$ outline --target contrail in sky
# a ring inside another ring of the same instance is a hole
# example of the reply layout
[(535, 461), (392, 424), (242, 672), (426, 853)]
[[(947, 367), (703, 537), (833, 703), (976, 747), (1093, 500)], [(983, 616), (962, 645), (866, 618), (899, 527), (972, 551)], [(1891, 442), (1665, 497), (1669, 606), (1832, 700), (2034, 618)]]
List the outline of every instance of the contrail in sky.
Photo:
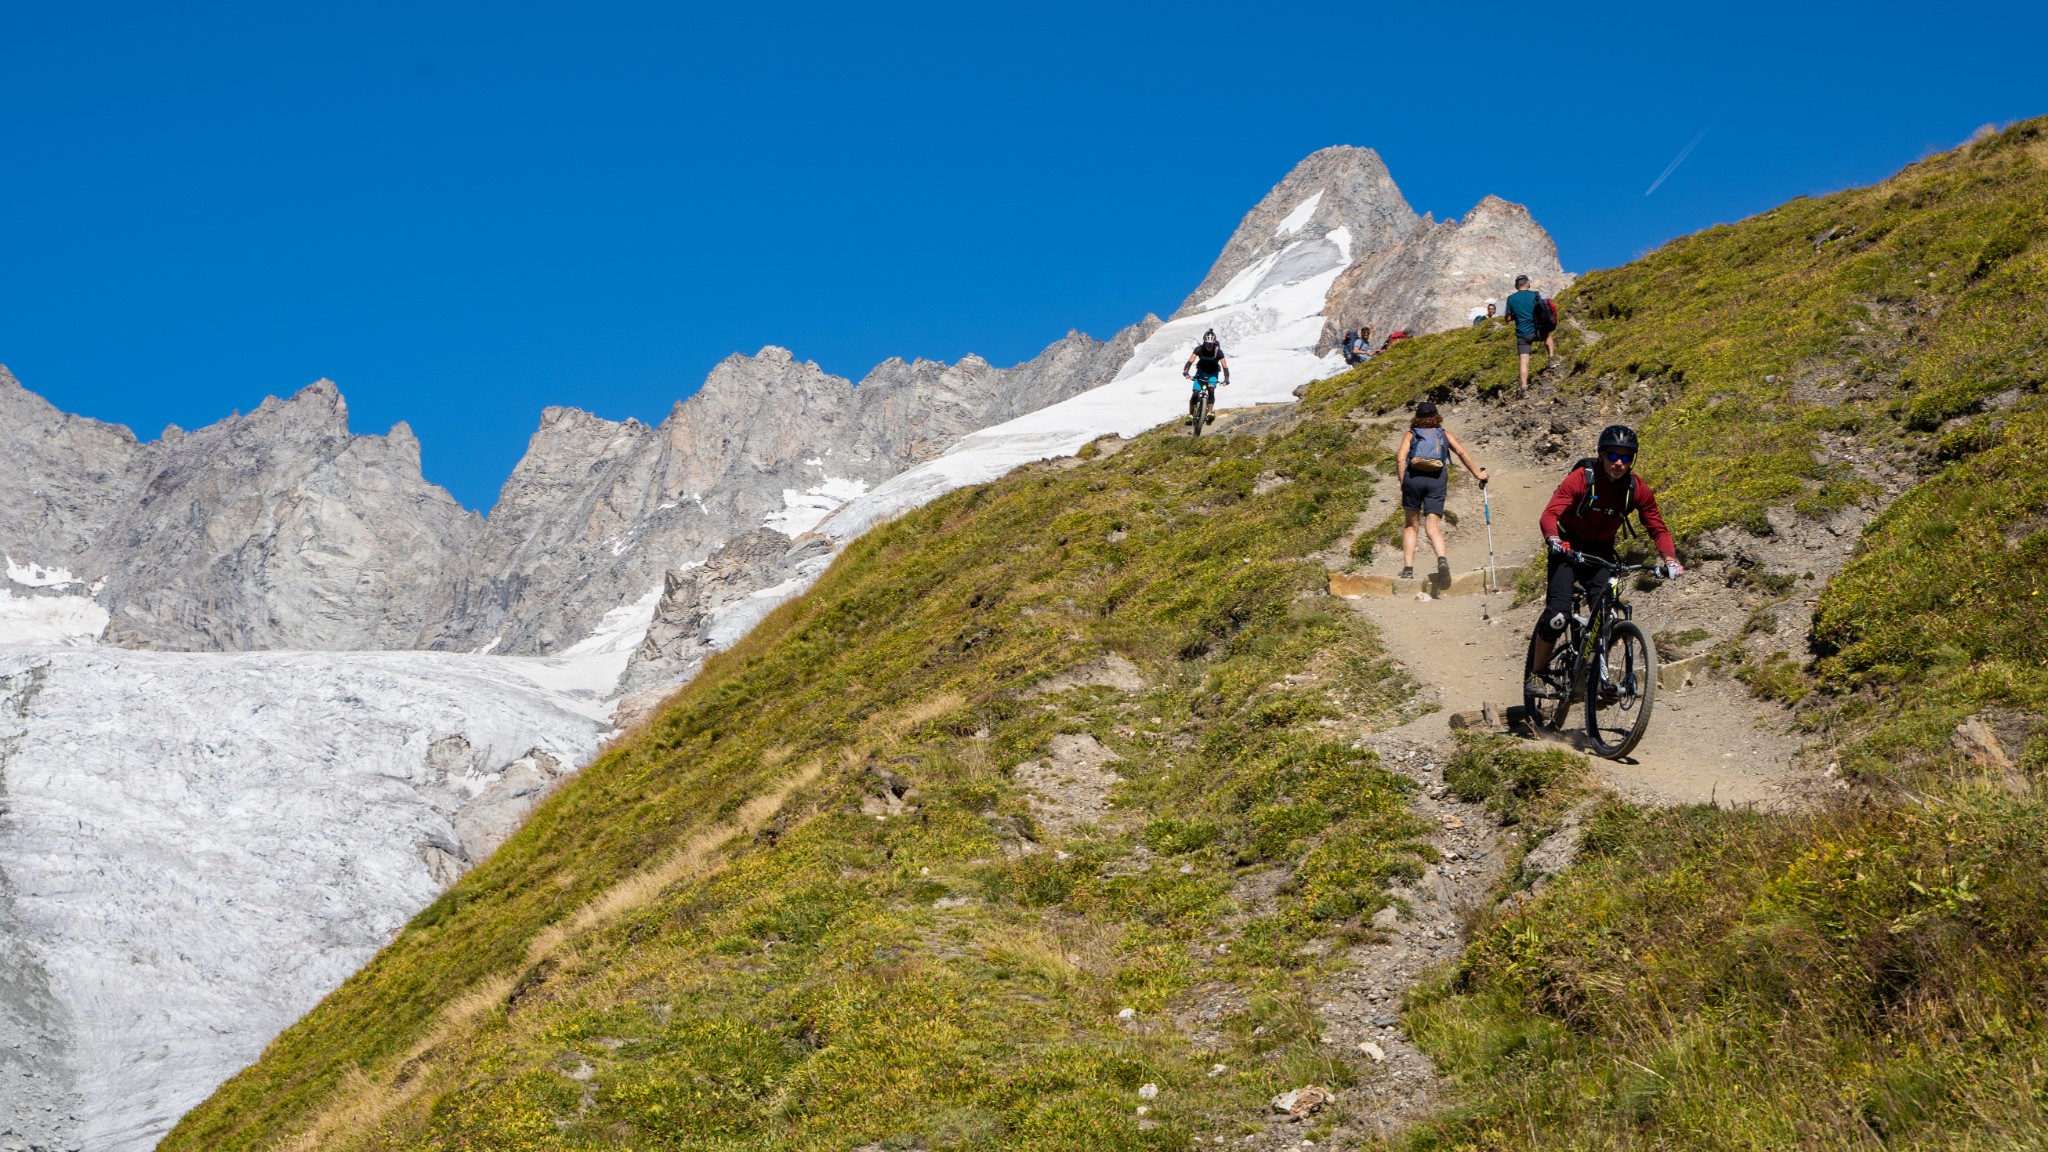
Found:
[(1683, 162), (1712, 129), (1714, 125), (1710, 124), (1707, 128), (1702, 130), (1676, 157), (1644, 193), (1646, 197), (1655, 192)]

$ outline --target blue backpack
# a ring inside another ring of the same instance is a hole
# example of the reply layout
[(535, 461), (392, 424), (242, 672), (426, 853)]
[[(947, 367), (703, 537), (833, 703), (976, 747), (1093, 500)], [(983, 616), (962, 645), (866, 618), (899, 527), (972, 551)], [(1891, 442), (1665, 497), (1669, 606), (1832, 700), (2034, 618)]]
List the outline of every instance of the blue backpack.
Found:
[(1442, 427), (1412, 428), (1408, 465), (1408, 474), (1431, 477), (1442, 476), (1446, 470), (1448, 459), (1448, 442)]

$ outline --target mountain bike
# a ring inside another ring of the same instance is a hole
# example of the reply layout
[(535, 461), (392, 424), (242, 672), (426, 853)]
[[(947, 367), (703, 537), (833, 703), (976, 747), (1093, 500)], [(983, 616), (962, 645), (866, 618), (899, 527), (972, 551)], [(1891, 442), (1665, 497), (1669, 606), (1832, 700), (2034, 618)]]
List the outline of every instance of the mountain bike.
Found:
[(1200, 437), (1204, 427), (1212, 418), (1211, 413), (1214, 407), (1216, 382), (1214, 377), (1193, 377), (1193, 387), (1191, 413), (1191, 436)]
[(1598, 569), (1589, 596), (1584, 583), (1576, 584), (1565, 630), (1554, 647), (1547, 666), (1537, 676), (1549, 689), (1541, 693), (1528, 690), (1527, 679), (1533, 668), (1537, 639), (1532, 631), (1525, 660), (1524, 713), (1550, 731), (1560, 730), (1575, 698), (1583, 704), (1585, 729), (1590, 744), (1600, 756), (1616, 760), (1630, 753), (1646, 733), (1654, 701), (1658, 666), (1654, 646), (1646, 632), (1631, 620), (1631, 608), (1623, 596), (1625, 580), (1645, 571), (1663, 578), (1664, 565), (1617, 564), (1582, 552), (1573, 552), (1570, 561)]

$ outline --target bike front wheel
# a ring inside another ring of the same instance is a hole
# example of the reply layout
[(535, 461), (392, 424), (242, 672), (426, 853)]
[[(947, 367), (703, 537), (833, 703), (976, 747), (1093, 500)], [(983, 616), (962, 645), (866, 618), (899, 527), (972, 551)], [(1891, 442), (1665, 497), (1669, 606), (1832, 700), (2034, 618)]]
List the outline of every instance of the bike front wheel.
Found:
[(1550, 685), (1549, 694), (1541, 695), (1529, 690), (1527, 683), (1529, 673), (1533, 671), (1537, 638), (1532, 630), (1525, 656), (1524, 681), (1524, 713), (1532, 723), (1546, 730), (1555, 731), (1561, 728), (1572, 702), (1571, 681), (1572, 654), (1576, 651), (1576, 640), (1568, 635), (1561, 635), (1555, 644), (1547, 667), (1541, 670), (1542, 679)]
[(1197, 438), (1201, 435), (1210, 410), (1210, 404), (1205, 390), (1198, 392), (1194, 404), (1194, 411), (1191, 426), (1191, 435)]
[(1596, 666), (1588, 670), (1584, 703), (1586, 727), (1590, 745), (1602, 758), (1619, 759), (1634, 749), (1647, 731), (1655, 695), (1657, 666), (1653, 643), (1639, 626), (1627, 620), (1615, 622), (1596, 652)]

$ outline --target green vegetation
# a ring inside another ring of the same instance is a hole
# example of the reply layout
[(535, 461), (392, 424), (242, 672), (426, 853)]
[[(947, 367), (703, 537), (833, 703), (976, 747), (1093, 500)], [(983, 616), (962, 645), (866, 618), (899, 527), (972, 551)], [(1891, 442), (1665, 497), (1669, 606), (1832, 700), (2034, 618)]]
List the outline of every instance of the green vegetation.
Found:
[[(1789, 504), (1808, 515), (1824, 516), (1869, 498), (1869, 481), (1827, 450), (1829, 438), (1853, 433), (1865, 452), (1968, 454), (1988, 446), (1988, 424), (1939, 434), (1948, 422), (2037, 392), (2048, 375), (2048, 291), (2041, 238), (2048, 233), (2048, 121), (2029, 121), (1965, 149), (1929, 159), (1876, 186), (1789, 203), (1755, 218), (1684, 237), (1625, 267), (1588, 273), (1560, 297), (1560, 392), (1591, 398), (1638, 422), (1644, 443), (1643, 466), (1682, 541), (1726, 524), (1768, 534), (1767, 510)], [(1506, 395), (1517, 387), (1509, 326), (1497, 323), (1400, 344), (1360, 368), (1316, 386), (1310, 401), (1386, 411), (1425, 397)]]
[[(1322, 570), (1296, 561), (1352, 528), (1384, 453), (1337, 421), (1313, 421), (1275, 438), (1151, 436), (1075, 468), (1040, 467), (944, 499), (855, 543), (818, 586), (709, 667), (659, 718), (585, 771), (499, 853), (417, 917), (397, 941), (178, 1127), (166, 1148), (272, 1147), (288, 1135), (317, 1148), (846, 1147), (1184, 1147), (1191, 1130), (1230, 1130), (1273, 1093), (1308, 1079), (1342, 1084), (1350, 1073), (1316, 1043), (1303, 992), (1323, 962), (1309, 943), (1363, 933), (1389, 878), (1417, 876), (1428, 855), (1402, 779), (1350, 745), (1363, 726), (1396, 722), (1409, 693), (1356, 615), (1321, 593)], [(1121, 758), (1109, 821), (1065, 834), (1025, 797), (1011, 765), (1051, 757), (1063, 738), (1093, 737)], [(1139, 694), (1087, 687), (1033, 695), (1032, 685), (1112, 651), (1135, 661), (1155, 687)], [(1174, 1015), (1200, 987), (1232, 989), (1208, 1039), (1193, 1039)], [(1135, 1088), (1161, 1086), (1141, 1124)], [(1253, 482), (1268, 472), (1290, 481), (1261, 496)]]
[(1799, 819), (1699, 808), (1656, 811), (1608, 803), (1587, 823), (1580, 862), (1520, 912), (1484, 924), (1460, 964), (1436, 987), (1411, 1000), (1411, 1023), (1470, 1101), (1410, 1135), (1412, 1149), (1592, 1148), (1778, 1149), (1800, 1147), (2037, 1148), (2048, 1133), (2048, 1036), (2045, 1031), (2048, 868), (2040, 803), (1967, 792), (1933, 805), (1852, 809)]
[[(1888, 1147), (1940, 1149), (2038, 1147), (2048, 1142), (2048, 815), (2039, 780), (2048, 763), (2048, 645), (2040, 588), (2048, 544), (2048, 413), (2042, 410), (2044, 253), (2009, 222), (2039, 220), (2048, 177), (2048, 125), (2038, 121), (1911, 169), (1879, 187), (1806, 202), (1688, 239), (1627, 268), (1587, 277), (1568, 311), (1607, 331), (1564, 388), (1663, 389), (1646, 440), (1683, 533), (1730, 523), (1768, 530), (1752, 500), (1786, 499), (1823, 512), (1841, 478), (1811, 454), (1826, 430), (1853, 428), (1864, 451), (1915, 454), (1933, 473), (1872, 523), (1855, 558), (1822, 594), (1813, 638), (1826, 656), (1810, 665), (1779, 653), (1738, 670), (1755, 691), (1788, 704), (1839, 774), (1864, 785), (1854, 801), (1801, 816), (1605, 804), (1586, 825), (1581, 862), (1531, 902), (1484, 917), (1464, 958), (1410, 1004), (1419, 1036), (1462, 1090), (1464, 1103), (1407, 1136), (1411, 1149)], [(1766, 608), (1744, 630), (1772, 634), (1782, 622)], [(1932, 432), (1960, 417), (1973, 446)], [(1392, 385), (1361, 374), (1353, 390)], [(1824, 224), (1842, 228), (1814, 250)], [(1712, 496), (1724, 480), (1739, 498)]]
[(1459, 732), (1459, 749), (1445, 768), (1445, 784), (1464, 801), (1485, 804), (1504, 826), (1522, 826), (1540, 836), (1553, 828), (1563, 809), (1584, 793), (1584, 758), (1556, 747), (1532, 746), (1523, 741), (1501, 736)]
[[(390, 947), (179, 1126), (165, 1148), (1187, 1148), (1194, 1137), (1250, 1131), (1272, 1091), (1354, 1075), (1316, 1036), (1310, 997), (1333, 943), (1362, 936), (1390, 878), (1414, 876), (1428, 856), (1401, 781), (1353, 744), (1415, 706), (1358, 618), (1320, 594), (1323, 573), (1298, 561), (1352, 529), (1387, 458), (1349, 417), (1430, 395), (1504, 395), (1515, 387), (1511, 339), (1498, 324), (1410, 341), (1308, 392), (1299, 426), (1270, 438), (1154, 436), (948, 497), (852, 545), (811, 594), (784, 608), (553, 800), (498, 854), (420, 915)], [(1788, 655), (1739, 665), (1756, 690), (1781, 701), (1854, 793), (1801, 815), (1599, 804), (1585, 817), (1578, 865), (1478, 918), (1469, 951), (1408, 1005), (1410, 1024), (1451, 1082), (1454, 1104), (1398, 1139), (1412, 1149), (2013, 1148), (2048, 1144), (2048, 811), (2048, 654), (2039, 585), (2048, 543), (2048, 301), (2048, 121), (2033, 121), (1861, 188), (1687, 237), (1565, 293), (1560, 364), (1545, 386), (1642, 424), (1646, 465), (1683, 540), (1723, 529), (1770, 533), (1769, 509), (1822, 517), (1875, 500), (1883, 470), (1928, 478), (1876, 518), (1849, 566), (1821, 592), (1812, 663)], [(1535, 841), (1586, 800), (1578, 758), (1484, 736), (1463, 740), (1446, 782)], [(1026, 800), (1019, 776), (1086, 738), (1119, 756), (1106, 820), (1076, 827)], [(1135, 662), (1150, 688), (1032, 690), (1111, 652)], [(1746, 635), (1786, 638), (1776, 609), (1754, 615)], [(1783, 598), (1796, 584), (1758, 569), (1753, 590)]]

